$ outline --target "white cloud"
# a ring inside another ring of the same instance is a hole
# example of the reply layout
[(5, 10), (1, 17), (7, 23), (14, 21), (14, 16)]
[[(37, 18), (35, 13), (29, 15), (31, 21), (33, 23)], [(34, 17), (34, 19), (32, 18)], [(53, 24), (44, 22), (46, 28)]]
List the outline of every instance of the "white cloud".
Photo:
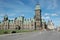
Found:
[(48, 14), (50, 13), (45, 13), (44, 17), (45, 15), (46, 17), (49, 16), (59, 16), (58, 13), (52, 13)]
[(45, 13), (43, 17), (41, 18), (46, 19), (50, 19), (50, 14), (49, 13)]
[(46, 17), (44, 18), (46, 19), (50, 19), (50, 17), (48, 16)]
[(42, 15), (42, 19), (45, 19), (44, 15), (43, 17)]
[(55, 14), (51, 14), (51, 16), (58, 16), (56, 13)]
[(47, 8), (48, 9), (56, 9), (58, 5), (57, 4), (57, 0), (51, 0), (50, 2), (49, 0), (49, 4)]
[(45, 13), (45, 16), (49, 16), (49, 14), (47, 13)]
[(47, 17), (43, 16), (42, 15), (42, 19), (46, 19), (49, 20), (50, 18), (50, 16), (45, 16)]

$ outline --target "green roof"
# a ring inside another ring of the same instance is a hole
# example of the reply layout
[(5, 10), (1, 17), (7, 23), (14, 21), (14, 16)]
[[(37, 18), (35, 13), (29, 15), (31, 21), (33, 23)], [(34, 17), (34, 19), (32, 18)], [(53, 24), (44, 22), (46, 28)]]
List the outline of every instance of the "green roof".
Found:
[(42, 22), (46, 22), (43, 18), (42, 21)]
[(24, 17), (21, 16), (17, 17), (16, 21), (17, 20), (22, 20), (22, 18)]
[(35, 10), (41, 9), (40, 8), (40, 4), (37, 4)]
[(1, 25), (1, 20), (0, 23)]
[(8, 18), (7, 14), (6, 16), (5, 14), (4, 18)]
[(13, 21), (14, 20), (9, 20), (9, 24), (10, 22), (12, 25)]

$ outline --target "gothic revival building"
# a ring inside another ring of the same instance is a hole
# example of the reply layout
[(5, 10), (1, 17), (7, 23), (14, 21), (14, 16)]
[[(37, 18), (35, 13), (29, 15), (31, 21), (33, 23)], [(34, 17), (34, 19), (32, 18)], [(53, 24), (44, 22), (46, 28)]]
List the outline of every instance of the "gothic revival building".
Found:
[(52, 21), (53, 20), (48, 20), (47, 27), (49, 29), (54, 29), (54, 25)]
[(0, 29), (3, 30), (1, 29), (5, 30), (9, 29), (10, 30), (24, 30), (22, 29), (34, 30), (35, 28), (34, 21), (35, 23), (34, 18), (31, 18), (27, 19), (23, 17), (25, 16), (21, 16), (17, 17), (13, 20), (9, 20), (7, 15), (5, 15), (4, 18), (3, 22), (0, 22)]
[(35, 18), (34, 16), (35, 20), (35, 29), (42, 29), (42, 23), (41, 12), (40, 4), (38, 3), (37, 2), (35, 9)]
[(6, 15), (5, 14), (3, 22), (0, 22), (0, 29), (8, 30), (6, 29), (13, 30), (22, 30), (25, 29), (32, 30), (36, 29), (34, 30), (45, 29), (46, 28), (46, 24), (45, 19), (44, 21), (41, 17), (41, 10), (39, 2), (38, 4), (36, 4), (35, 10), (35, 14), (34, 18), (31, 18), (27, 19), (23, 17), (25, 16), (21, 16), (17, 17), (13, 20), (8, 19), (8, 16)]
[(4, 31), (5, 29), (9, 29), (9, 23), (8, 16), (6, 14), (4, 17), (3, 23), (3, 27)]
[(43, 18), (42, 21), (42, 28), (43, 30), (47, 29), (47, 25), (45, 20)]

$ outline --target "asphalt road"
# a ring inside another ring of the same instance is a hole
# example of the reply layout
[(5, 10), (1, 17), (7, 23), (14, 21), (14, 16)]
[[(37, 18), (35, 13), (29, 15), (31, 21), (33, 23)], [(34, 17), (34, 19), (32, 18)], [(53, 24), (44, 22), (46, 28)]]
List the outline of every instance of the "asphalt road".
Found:
[(34, 32), (24, 33), (20, 34), (19, 32), (19, 34), (15, 34), (7, 35), (0, 36), (0, 40), (60, 40), (60, 32), (52, 31), (42, 31), (44, 32), (37, 31), (39, 32)]

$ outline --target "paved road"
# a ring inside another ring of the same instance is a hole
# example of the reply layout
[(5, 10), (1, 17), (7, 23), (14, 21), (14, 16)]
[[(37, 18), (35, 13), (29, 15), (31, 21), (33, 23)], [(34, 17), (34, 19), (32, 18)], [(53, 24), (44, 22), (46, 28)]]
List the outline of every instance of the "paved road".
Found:
[(40, 31), (38, 32), (33, 32), (20, 34), (7, 35), (0, 36), (0, 40), (60, 40), (60, 32), (50, 31), (49, 32), (45, 31), (41, 32)]

